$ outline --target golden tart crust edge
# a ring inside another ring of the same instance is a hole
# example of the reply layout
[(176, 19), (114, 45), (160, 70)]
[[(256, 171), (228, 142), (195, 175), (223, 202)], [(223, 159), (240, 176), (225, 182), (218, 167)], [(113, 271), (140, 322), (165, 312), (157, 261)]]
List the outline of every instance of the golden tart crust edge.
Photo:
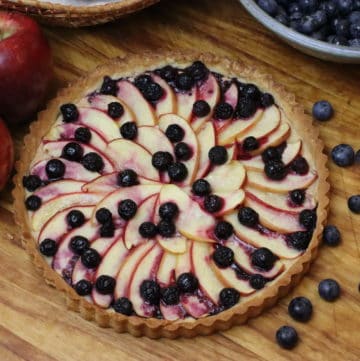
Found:
[[(328, 194), (330, 189), (326, 165), (327, 157), (323, 152), (324, 146), (319, 137), (319, 131), (312, 124), (311, 118), (304, 113), (304, 109), (297, 103), (294, 95), (290, 93), (281, 85), (274, 82), (271, 76), (262, 74), (256, 67), (249, 67), (239, 61), (208, 54), (189, 52), (176, 53), (172, 52), (153, 54), (130, 55), (124, 58), (117, 58), (99, 67), (67, 88), (61, 90), (56, 98), (49, 103), (47, 109), (39, 113), (37, 121), (31, 124), (29, 134), (25, 137), (20, 159), (16, 165), (17, 174), (14, 178), (15, 188), (13, 192), (16, 223), (21, 227), (23, 245), (32, 258), (34, 263), (48, 284), (64, 292), (68, 308), (78, 312), (87, 320), (93, 320), (102, 327), (111, 327), (120, 332), (128, 332), (135, 336), (146, 336), (152, 338), (168, 337), (166, 338), (189, 337), (210, 334), (246, 322), (249, 318), (257, 316), (264, 310), (274, 305), (280, 297), (285, 296), (301, 279), (308, 270), (311, 262), (316, 257), (329, 204)], [(318, 204), (317, 211), (318, 221), (308, 248), (282, 275), (261, 291), (256, 293), (246, 301), (218, 314), (190, 321), (183, 320), (174, 322), (152, 318), (148, 319), (136, 316), (126, 316), (105, 310), (88, 302), (76, 293), (47, 263), (38, 251), (36, 242), (32, 237), (24, 204), (25, 193), (22, 184), (22, 177), (27, 171), (42, 138), (53, 124), (49, 119), (55, 121), (60, 104), (79, 100), (91, 90), (100, 86), (104, 75), (109, 75), (113, 77), (129, 76), (166, 65), (186, 65), (196, 60), (201, 60), (212, 70), (220, 72), (226, 76), (234, 76), (255, 84), (273, 95), (278, 106), (282, 108), (300, 137), (304, 140), (311, 155), (318, 174), (317, 187), (317, 196)]]

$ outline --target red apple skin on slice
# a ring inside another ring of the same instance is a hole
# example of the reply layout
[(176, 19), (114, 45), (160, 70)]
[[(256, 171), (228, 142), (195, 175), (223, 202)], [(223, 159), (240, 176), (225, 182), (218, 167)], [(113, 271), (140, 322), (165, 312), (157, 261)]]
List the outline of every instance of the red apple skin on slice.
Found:
[(301, 140), (298, 141), (293, 143), (287, 143), (287, 145), (282, 155), (282, 160), (285, 165), (287, 165), (291, 163), (297, 156), (300, 152), (302, 144)]
[(190, 122), (192, 117), (192, 113), (193, 105), (196, 101), (197, 97), (197, 88), (195, 85), (191, 90), (187, 91), (179, 91), (176, 93), (177, 103), (177, 114), (188, 122)]
[(223, 201), (223, 205), (219, 212), (213, 213), (214, 217), (220, 217), (230, 212), (231, 212), (241, 204), (242, 204), (245, 198), (245, 193), (243, 190), (239, 189), (238, 190), (230, 192), (224, 193), (216, 193), (216, 195), (220, 197)]
[(156, 125), (156, 118), (155, 113), (151, 106), (144, 98), (139, 90), (133, 84), (126, 80), (121, 80), (117, 82), (118, 90), (117, 97), (124, 102), (128, 106), (135, 116), (137, 125), (139, 126), (146, 125)]
[(171, 113), (176, 113), (177, 111), (177, 100), (174, 92), (172, 88), (168, 85), (166, 81), (161, 78), (161, 77), (154, 73), (151, 73), (151, 77), (153, 81), (159, 85), (160, 85), (163, 90), (164, 93), (162, 97), (155, 104), (155, 110), (157, 117), (158, 117), (164, 114)]

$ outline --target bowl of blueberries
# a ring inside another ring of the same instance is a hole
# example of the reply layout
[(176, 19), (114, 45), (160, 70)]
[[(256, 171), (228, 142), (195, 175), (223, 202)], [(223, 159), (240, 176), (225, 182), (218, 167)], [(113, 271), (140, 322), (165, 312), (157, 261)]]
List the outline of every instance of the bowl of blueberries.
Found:
[(360, 64), (360, 0), (239, 0), (248, 12), (267, 28), (273, 32), (287, 43), (307, 54), (326, 60), (345, 63), (356, 63)]

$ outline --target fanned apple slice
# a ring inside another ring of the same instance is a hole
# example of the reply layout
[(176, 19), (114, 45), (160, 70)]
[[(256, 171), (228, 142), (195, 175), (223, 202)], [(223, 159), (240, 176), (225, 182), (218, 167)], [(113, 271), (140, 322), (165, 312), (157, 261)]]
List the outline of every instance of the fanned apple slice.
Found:
[(52, 199), (45, 203), (36, 211), (32, 213), (31, 220), (32, 228), (35, 232), (40, 230), (40, 229), (46, 222), (49, 218), (53, 217), (56, 213), (60, 212), (65, 209), (72, 207), (93, 205), (94, 204), (98, 204), (102, 199), (104, 195), (93, 193), (88, 194), (80, 193), (69, 193)]
[(117, 170), (132, 169), (138, 174), (154, 180), (159, 180), (159, 173), (152, 165), (152, 156), (146, 149), (139, 145), (129, 140), (123, 139), (117, 139), (108, 144), (107, 153), (114, 162), (116, 164)]
[(189, 239), (205, 242), (214, 242), (214, 240), (210, 238), (209, 234), (215, 228), (215, 219), (207, 213), (203, 211), (197, 202), (192, 200), (188, 195), (178, 187), (170, 184), (171, 185), (165, 185), (161, 188), (159, 202), (162, 204), (168, 202), (172, 202), (176, 203), (179, 209), (179, 214), (175, 222), (177, 230), (185, 237)]
[(157, 240), (163, 249), (168, 252), (175, 254), (181, 254), (185, 252), (186, 252), (186, 248), (187, 240), (183, 236), (179, 234), (172, 237), (167, 238), (159, 236), (157, 236)]
[(233, 225), (236, 235), (242, 240), (243, 240), (257, 248), (265, 247), (269, 249), (276, 255), (282, 258), (292, 259), (298, 257), (301, 253), (301, 251), (288, 247), (284, 236), (280, 234), (273, 232), (268, 232), (268, 234), (263, 233), (258, 231), (257, 229), (245, 226), (240, 223), (237, 218), (237, 212), (226, 215), (224, 219)]
[[(123, 200), (128, 199), (132, 200), (138, 205), (145, 199), (159, 192), (161, 188), (161, 185), (136, 185), (136, 186), (121, 188), (109, 194), (99, 202), (94, 210), (92, 218), (92, 223), (96, 223), (96, 213), (98, 209), (103, 208), (107, 208), (113, 215), (117, 214), (118, 210), (118, 204)], [(85, 194), (85, 197), (88, 197), (88, 194)]]
[(126, 224), (124, 234), (124, 242), (127, 249), (131, 249), (139, 244), (147, 241), (147, 239), (142, 237), (139, 232), (139, 228), (142, 223), (152, 221), (155, 209), (155, 205), (158, 198), (158, 194), (153, 194), (138, 205), (138, 209), (135, 217), (133, 218)]
[(289, 164), (296, 158), (300, 151), (301, 150), (302, 142), (303, 141), (299, 140), (293, 143), (287, 143), (287, 145), (282, 155), (282, 160), (285, 165), (287, 165)]
[(169, 125), (175, 124), (181, 127), (184, 131), (184, 137), (182, 141), (188, 145), (192, 149), (192, 154), (191, 158), (187, 160), (182, 162), (186, 167), (188, 171), (188, 177), (180, 184), (185, 185), (191, 184), (195, 179), (199, 164), (199, 147), (197, 137), (190, 125), (184, 119), (179, 116), (175, 114), (164, 114), (159, 119), (159, 128), (165, 133)]
[(195, 178), (198, 179), (203, 178), (207, 173), (211, 165), (209, 159), (208, 154), (211, 148), (216, 145), (216, 137), (214, 125), (210, 122), (206, 122), (199, 131), (197, 136), (199, 147), (199, 164), (196, 176)]
[(137, 125), (139, 126), (148, 125), (156, 125), (156, 116), (154, 111), (150, 103), (146, 101), (140, 91), (131, 83), (127, 80), (123, 79), (117, 82), (118, 88), (117, 97), (124, 102), (131, 110), (135, 116)]
[(256, 248), (250, 249), (249, 244), (244, 244), (234, 236), (224, 244), (225, 246), (231, 249), (234, 253), (234, 259), (236, 264), (237, 264), (248, 273), (253, 274), (260, 274), (264, 277), (270, 279), (275, 277), (284, 270), (285, 267), (283, 262), (280, 260), (277, 261), (272, 268), (268, 271), (264, 271), (259, 268), (255, 268), (251, 263), (250, 255), (251, 257), (251, 252), (256, 250)]
[(253, 127), (249, 128), (248, 131), (242, 133), (237, 136), (237, 140), (240, 144), (246, 137), (251, 136), (255, 137), (256, 139), (260, 139), (265, 137), (276, 130), (279, 126), (282, 118), (279, 108), (274, 105), (264, 110), (260, 121), (256, 123)]
[(219, 304), (219, 295), (222, 290), (225, 286), (216, 275), (210, 265), (211, 261), (210, 256), (212, 252), (209, 244), (201, 242), (194, 242), (192, 248), (192, 255), (194, 270), (197, 277), (199, 281), (199, 285), (201, 289), (215, 304)]
[(163, 131), (157, 128), (148, 126), (138, 127), (138, 133), (135, 141), (149, 152), (153, 154), (159, 151), (168, 152), (175, 158), (174, 153), (174, 148), (172, 144), (166, 136)]
[(220, 98), (221, 93), (219, 85), (217, 80), (213, 74), (209, 72), (209, 75), (207, 79), (199, 85), (198, 84), (197, 99), (195, 100), (203, 100), (207, 102), (211, 110), (207, 116), (201, 117), (193, 116), (191, 120), (191, 125), (195, 132), (197, 132), (205, 122), (206, 122), (212, 117), (213, 111)]
[(160, 85), (163, 90), (164, 93), (160, 100), (155, 103), (155, 110), (157, 117), (158, 117), (164, 114), (171, 113), (176, 113), (177, 109), (177, 100), (175, 94), (173, 90), (168, 84), (168, 83), (155, 73), (151, 73), (151, 77), (153, 81), (159, 85)]
[(283, 194), (296, 189), (304, 189), (311, 185), (315, 181), (317, 177), (317, 173), (314, 171), (309, 171), (306, 175), (288, 174), (283, 180), (279, 181), (269, 179), (264, 173), (256, 172), (248, 170), (247, 175), (247, 185), (263, 191), (279, 193)]
[(198, 87), (194, 86), (188, 91), (179, 91), (176, 93), (177, 103), (177, 114), (188, 122), (190, 122), (192, 117), (193, 104), (196, 102), (197, 96), (197, 88)]
[(123, 114), (118, 118), (114, 120), (118, 126), (121, 126), (123, 123), (135, 121), (135, 116), (126, 104), (118, 98), (114, 96), (108, 95), (98, 94), (94, 94), (96, 95), (91, 95), (84, 98), (76, 105), (79, 107), (87, 107), (91, 106), (93, 108), (107, 112), (108, 110), (108, 105), (111, 103), (120, 103), (123, 108)]
[(186, 246), (187, 252), (180, 254), (177, 255), (177, 259), (176, 263), (175, 274), (176, 280), (181, 274), (185, 273), (192, 272), (191, 250), (192, 244), (193, 242), (188, 240)]
[(253, 116), (248, 119), (236, 119), (232, 121), (228, 124), (219, 130), (218, 137), (218, 145), (224, 145), (231, 144), (239, 135), (247, 131), (253, 127), (256, 123), (260, 121), (262, 117), (263, 111), (260, 107)]
[(140, 245), (129, 252), (127, 256), (121, 266), (116, 278), (116, 285), (114, 293), (115, 300), (121, 297), (129, 297), (129, 292), (130, 284), (133, 278), (134, 274), (138, 268), (143, 258), (155, 247), (156, 243), (155, 241), (150, 241)]
[(134, 310), (138, 316), (145, 317), (149, 317), (153, 316), (154, 311), (155, 307), (145, 302), (141, 295), (140, 290), (141, 285), (143, 281), (147, 280), (151, 280), (155, 279), (160, 262), (164, 252), (161, 246), (155, 245), (146, 256), (140, 262), (134, 273), (130, 286), (129, 291), (129, 297), (132, 302)]
[(249, 159), (241, 159), (240, 161), (242, 165), (247, 169), (245, 170), (251, 170), (255, 172), (262, 172), (264, 171), (264, 167), (265, 165), (260, 155), (256, 156), (255, 156)]
[(230, 192), (239, 189), (243, 184), (245, 180), (246, 175), (245, 168), (237, 161), (232, 161), (228, 163), (217, 167), (210, 173), (204, 178), (209, 182), (211, 186), (212, 192)]
[(249, 192), (246, 192), (245, 205), (255, 210), (259, 215), (260, 223), (271, 230), (281, 233), (290, 233), (300, 231), (304, 231), (305, 229), (299, 222), (299, 212), (295, 211), (286, 211), (280, 210), (276, 208), (269, 204), (266, 204), (259, 199), (254, 195)]
[(223, 205), (221, 209), (213, 215), (216, 217), (220, 217), (232, 211), (241, 204), (242, 204), (245, 198), (245, 193), (243, 190), (239, 189), (231, 192), (218, 193), (214, 193), (218, 196), (223, 200)]

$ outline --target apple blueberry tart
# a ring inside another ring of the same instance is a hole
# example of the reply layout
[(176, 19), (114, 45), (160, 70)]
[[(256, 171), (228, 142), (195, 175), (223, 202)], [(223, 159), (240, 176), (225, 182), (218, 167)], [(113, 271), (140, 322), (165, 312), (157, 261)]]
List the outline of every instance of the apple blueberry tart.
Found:
[(26, 246), (48, 282), (66, 293), (69, 306), (102, 325), (139, 335), (174, 337), (209, 333), (244, 321), (272, 304), (301, 278), (316, 251), (328, 203), (325, 160), (318, 134), (292, 96), (269, 78), (241, 64), (209, 55), (179, 55), (165, 54), (114, 60), (62, 92), (39, 117), (26, 140), (16, 179), (17, 220), (23, 227)]

